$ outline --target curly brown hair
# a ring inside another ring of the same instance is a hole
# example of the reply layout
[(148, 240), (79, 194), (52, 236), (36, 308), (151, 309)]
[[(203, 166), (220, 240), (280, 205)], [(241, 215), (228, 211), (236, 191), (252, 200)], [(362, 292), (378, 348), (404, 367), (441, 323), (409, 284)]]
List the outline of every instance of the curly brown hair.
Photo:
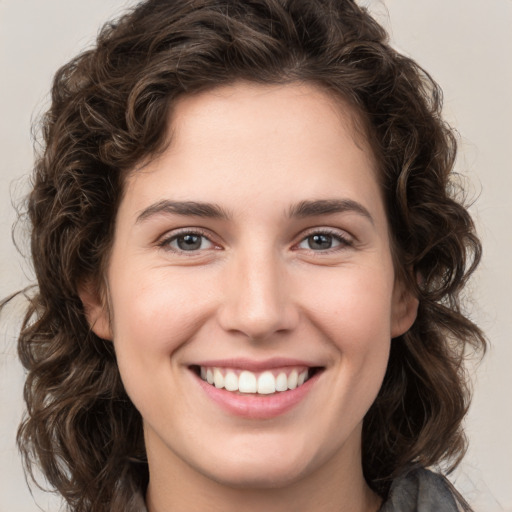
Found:
[(299, 81), (318, 85), (341, 97), (357, 111), (379, 167), (393, 243), (396, 274), (419, 300), (418, 319), (407, 333), (393, 340), (387, 372), (380, 393), (366, 416), (363, 427), (363, 468), (368, 484), (384, 497), (393, 478), (411, 464), (432, 465), (445, 460), (453, 468), (464, 454), (465, 440), (461, 424), (470, 399), (462, 361), (468, 347), (485, 348), (484, 335), (463, 311), (459, 294), (480, 260), (481, 248), (469, 213), (457, 196), (452, 174), (457, 146), (453, 132), (441, 118), (442, 96), (439, 87), (422, 68), (390, 47), (384, 29), (352, 0), (148, 0), (114, 22), (104, 25), (94, 48), (83, 53), (56, 72), (51, 107), (41, 123), (44, 148), (36, 163), (27, 207), (31, 225), (31, 247), (38, 288), (31, 297), (19, 340), (19, 356), (28, 373), (24, 393), (28, 411), (17, 438), (29, 473), (34, 464), (41, 468), (49, 483), (67, 500), (70, 510), (78, 512), (128, 510), (134, 492), (144, 490), (148, 477), (140, 415), (127, 397), (119, 375), (112, 343), (100, 339), (90, 329), (77, 290), (86, 279), (101, 290), (113, 237), (115, 219), (127, 172), (164, 148), (168, 113), (178, 97), (241, 80), (265, 84), (279, 84)]

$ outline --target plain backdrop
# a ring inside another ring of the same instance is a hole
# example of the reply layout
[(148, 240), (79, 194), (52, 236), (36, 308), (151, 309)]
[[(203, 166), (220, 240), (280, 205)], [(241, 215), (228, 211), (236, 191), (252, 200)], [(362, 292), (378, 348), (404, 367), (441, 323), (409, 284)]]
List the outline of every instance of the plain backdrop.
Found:
[[(475, 389), (474, 400), (466, 424), (471, 446), (465, 460), (452, 478), (476, 509), (483, 512), (512, 511), (512, 373), (509, 369), (512, 362), (512, 257), (512, 166), (511, 162), (512, 134), (510, 123), (512, 116), (512, 0), (361, 0), (390, 31), (393, 44), (401, 51), (417, 60), (441, 85), (445, 94), (445, 116), (460, 132), (460, 149), (457, 170), (468, 178), (470, 197), (477, 199), (472, 208), (485, 249), (483, 262), (472, 284), (472, 316), (485, 330), (490, 341), (490, 349), (483, 363), (470, 367)], [(30, 283), (31, 277), (30, 264), (18, 254), (11, 240), (11, 227), (16, 217), (11, 201), (20, 199), (27, 190), (27, 178), (33, 162), (31, 124), (47, 107), (51, 79), (57, 68), (92, 43), (100, 25), (135, 2), (126, 0), (0, 0), (0, 298)], [(21, 305), (16, 302), (0, 320), (0, 512), (26, 512), (38, 510), (26, 485), (14, 440), (16, 427), (23, 410), (22, 397), (23, 372), (15, 356), (15, 338)], [(58, 500), (34, 489), (34, 496), (43, 510), (58, 511)], [(18, 236), (23, 239), (23, 228)]]

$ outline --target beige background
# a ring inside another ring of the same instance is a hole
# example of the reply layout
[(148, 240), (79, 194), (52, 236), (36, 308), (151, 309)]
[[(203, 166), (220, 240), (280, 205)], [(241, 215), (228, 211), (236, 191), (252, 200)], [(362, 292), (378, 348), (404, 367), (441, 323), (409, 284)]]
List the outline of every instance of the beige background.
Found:
[[(491, 344), (490, 352), (477, 371), (472, 370), (476, 395), (466, 424), (471, 443), (467, 457), (453, 478), (477, 510), (484, 512), (512, 511), (512, 377), (509, 368), (512, 362), (512, 302), (510, 298), (512, 287), (512, 199), (511, 131), (512, 107), (512, 0), (362, 0), (390, 30), (395, 45), (421, 63), (444, 88), (446, 117), (460, 132), (462, 146), (457, 169), (470, 178), (472, 197), (479, 199), (472, 209), (485, 247), (484, 260), (473, 284), (473, 315), (488, 334)], [(31, 121), (45, 110), (52, 76), (56, 69), (92, 41), (101, 23), (134, 1), (124, 0), (0, 0), (0, 298), (20, 288), (30, 280), (30, 267), (17, 253), (11, 241), (11, 225), (16, 218), (10, 201), (23, 195), (32, 160)], [(22, 412), (21, 392), (23, 375), (15, 356), (15, 331), (19, 307), (14, 306), (2, 317), (0, 327), (0, 512), (25, 512), (38, 510), (25, 484), (14, 441), (16, 425)], [(38, 502), (45, 510), (58, 511), (58, 501), (34, 490)]]

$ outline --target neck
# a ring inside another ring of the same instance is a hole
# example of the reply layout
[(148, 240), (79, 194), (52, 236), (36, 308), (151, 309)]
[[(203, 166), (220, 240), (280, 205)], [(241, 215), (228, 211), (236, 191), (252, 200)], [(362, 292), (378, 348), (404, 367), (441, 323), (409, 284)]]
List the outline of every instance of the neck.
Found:
[(259, 512), (263, 510), (270, 512), (307, 512), (376, 512), (382, 500), (369, 487), (364, 478), (362, 471), (360, 450), (351, 450), (342, 457), (336, 457), (322, 464), (316, 469), (290, 482), (280, 482), (278, 486), (266, 485), (236, 485), (216, 480), (196, 470), (176, 456), (156, 457), (151, 456), (163, 452), (154, 447), (148, 446), (148, 457), (150, 472), (150, 479), (146, 499), (148, 512), (188, 512), (200, 510), (210, 512)]

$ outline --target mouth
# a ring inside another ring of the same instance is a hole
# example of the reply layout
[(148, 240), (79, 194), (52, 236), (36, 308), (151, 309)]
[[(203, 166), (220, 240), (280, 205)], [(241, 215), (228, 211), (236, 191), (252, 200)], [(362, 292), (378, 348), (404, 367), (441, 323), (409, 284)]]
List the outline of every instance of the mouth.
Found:
[(288, 366), (280, 368), (274, 368), (261, 371), (251, 371), (247, 369), (213, 366), (191, 365), (190, 369), (204, 382), (215, 388), (224, 390), (239, 395), (275, 395), (300, 388), (314, 376), (322, 371), (322, 367), (292, 366)]
[(300, 406), (301, 403), (311, 403), (309, 396), (315, 396), (313, 391), (327, 368), (323, 366), (315, 366), (303, 360), (278, 357), (259, 361), (243, 358), (203, 361), (189, 365), (188, 369), (206, 398), (210, 400), (231, 417), (243, 418), (247, 420), (268, 420), (279, 417)]

